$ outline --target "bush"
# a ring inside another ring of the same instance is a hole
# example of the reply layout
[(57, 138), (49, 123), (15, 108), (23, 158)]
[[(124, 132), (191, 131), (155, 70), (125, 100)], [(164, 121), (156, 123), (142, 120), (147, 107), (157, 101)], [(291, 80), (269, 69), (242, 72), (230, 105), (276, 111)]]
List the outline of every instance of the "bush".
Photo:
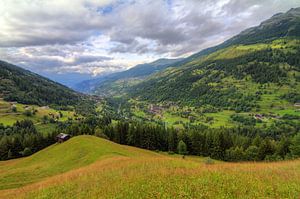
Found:
[(181, 140), (180, 141), (178, 144), (178, 148), (177, 146), (178, 150), (178, 153), (182, 155), (186, 155), (187, 153), (187, 147), (185, 143)]
[(98, 127), (95, 129), (94, 135), (101, 138), (108, 139), (109, 139), (103, 132), (103, 130)]
[(17, 107), (16, 106), (12, 106), (12, 112), (17, 112)]
[(213, 164), (214, 164), (214, 160), (209, 157), (205, 159), (204, 162), (204, 163), (208, 165)]
[(32, 112), (29, 110), (25, 110), (24, 115), (28, 117), (32, 116)]
[(30, 148), (27, 147), (23, 150), (22, 155), (24, 156), (28, 156), (32, 154), (32, 152)]
[(245, 155), (244, 151), (242, 147), (238, 147), (238, 146), (236, 147), (231, 147), (230, 149), (226, 150), (226, 157), (225, 159), (229, 161), (240, 161), (245, 160)]

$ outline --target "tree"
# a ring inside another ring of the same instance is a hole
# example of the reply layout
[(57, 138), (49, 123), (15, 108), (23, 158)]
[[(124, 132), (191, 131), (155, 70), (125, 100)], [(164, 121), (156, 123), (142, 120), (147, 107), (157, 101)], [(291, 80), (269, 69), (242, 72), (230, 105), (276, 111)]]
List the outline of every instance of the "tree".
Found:
[(281, 156), (279, 157), (284, 158), (286, 155), (287, 154), (290, 152), (289, 147), (290, 143), (289, 139), (288, 139), (284, 136), (283, 136), (280, 141), (278, 145), (277, 146), (276, 151), (276, 155)]
[(179, 144), (178, 142), (178, 148), (177, 146), (178, 150), (178, 153), (182, 155), (183, 155), (183, 159), (184, 157), (187, 153), (187, 147), (185, 143), (183, 142), (185, 141), (180, 140)]
[(7, 159), (12, 159), (13, 157), (13, 155), (10, 149), (7, 154)]
[(252, 161), (256, 161), (260, 158), (258, 158), (259, 149), (258, 147), (254, 145), (255, 146), (251, 145), (253, 146), (249, 146), (245, 152), (246, 159)]
[(260, 145), (259, 148), (258, 156), (260, 160), (264, 160), (267, 155), (273, 155), (275, 151), (275, 148), (271, 140), (267, 138), (268, 139), (263, 140)]
[(230, 149), (226, 150), (226, 160), (231, 161), (241, 161), (245, 159), (245, 155), (244, 151), (242, 147), (238, 147), (239, 146), (235, 147), (231, 147)]
[(176, 150), (177, 136), (177, 132), (173, 129), (169, 129), (168, 134), (168, 151), (172, 151), (175, 152)]
[(29, 110), (25, 110), (24, 115), (28, 117), (32, 116), (32, 112)]
[(30, 148), (27, 147), (23, 150), (22, 155), (24, 156), (28, 156), (32, 154), (32, 152)]
[(17, 107), (16, 106), (12, 106), (12, 112), (17, 112)]
[(299, 133), (293, 137), (292, 142), (290, 148), (291, 152), (293, 156), (298, 157), (300, 156), (300, 133)]
[(102, 129), (98, 127), (96, 127), (94, 131), (94, 135), (101, 138), (108, 139), (109, 139), (108, 136), (107, 136), (104, 134)]
[(49, 119), (47, 115), (44, 115), (42, 118), (42, 120), (43, 124), (47, 124), (47, 123)]

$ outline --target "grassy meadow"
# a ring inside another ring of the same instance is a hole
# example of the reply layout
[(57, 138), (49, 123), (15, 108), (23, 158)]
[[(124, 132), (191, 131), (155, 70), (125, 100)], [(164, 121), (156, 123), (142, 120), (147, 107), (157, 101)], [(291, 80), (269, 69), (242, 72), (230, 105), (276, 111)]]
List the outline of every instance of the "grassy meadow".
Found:
[(0, 198), (61, 198), (62, 194), (66, 198), (195, 198), (300, 198), (300, 160), (271, 163), (234, 163), (212, 162), (200, 157), (188, 157), (184, 159), (177, 155), (168, 155), (116, 144), (109, 141), (91, 136), (78, 136), (62, 144), (55, 144), (27, 158), (0, 162)]
[[(2, 123), (5, 125), (11, 125), (17, 121), (18, 120), (29, 119), (36, 123), (40, 122), (44, 115), (49, 116), (52, 114), (55, 115), (59, 115), (59, 111), (53, 109), (48, 107), (41, 107), (34, 105), (26, 105), (18, 103), (15, 103), (16, 109), (18, 111), (14, 112), (12, 111), (10, 102), (7, 102), (0, 99), (0, 115), (1, 115), (0, 119), (0, 123)], [(63, 115), (59, 119), (59, 121), (65, 121), (69, 118), (73, 118), (74, 116), (74, 112), (72, 111), (60, 111)], [(31, 116), (27, 116), (24, 114), (26, 110), (26, 109), (31, 110), (36, 110), (36, 114), (35, 114)]]
[[(50, 119), (51, 117), (55, 117), (55, 120), (63, 122), (63, 121), (67, 121), (70, 118), (74, 119), (75, 115), (75, 111), (60, 111), (53, 109), (49, 107), (42, 107), (34, 105), (26, 105), (18, 103), (14, 103), (14, 105), (13, 105), (9, 102), (0, 99), (0, 123), (1, 123), (6, 126), (10, 126), (12, 125), (17, 121), (19, 121), (27, 119), (31, 120), (39, 131), (46, 134), (46, 133), (50, 132), (55, 129), (55, 124), (47, 123), (48, 124), (43, 124), (43, 117), (46, 116)], [(29, 116), (25, 115), (26, 110), (30, 110), (31, 112), (35, 111), (36, 113)], [(16, 106), (16, 111), (12, 111), (12, 106)], [(60, 114), (61, 112), (62, 116), (60, 118)]]

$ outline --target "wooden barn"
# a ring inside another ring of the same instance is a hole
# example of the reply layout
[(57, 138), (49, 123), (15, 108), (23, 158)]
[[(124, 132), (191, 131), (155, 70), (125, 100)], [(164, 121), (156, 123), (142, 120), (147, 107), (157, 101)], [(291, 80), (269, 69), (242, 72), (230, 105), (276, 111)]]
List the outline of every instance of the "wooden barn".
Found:
[(71, 136), (69, 134), (61, 133), (56, 136), (57, 142), (61, 143), (68, 140), (68, 138), (69, 140)]

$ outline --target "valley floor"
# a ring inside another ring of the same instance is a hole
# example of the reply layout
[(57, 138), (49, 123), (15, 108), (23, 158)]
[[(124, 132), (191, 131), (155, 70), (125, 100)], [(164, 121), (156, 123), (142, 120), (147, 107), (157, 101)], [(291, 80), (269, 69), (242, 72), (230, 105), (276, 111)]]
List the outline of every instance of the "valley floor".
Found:
[[(300, 160), (271, 163), (230, 163), (216, 162), (210, 163), (203, 158), (188, 157), (183, 160), (180, 156), (166, 155), (126, 146), (119, 145), (102, 139), (90, 136), (78, 136), (62, 144), (57, 144), (27, 158), (15, 160), (0, 162), (0, 188), (0, 198), (109, 198), (300, 198)], [(22, 174), (27, 172), (29, 181), (22, 184)], [(5, 187), (10, 180), (11, 187)], [(39, 171), (44, 173), (34, 177)], [(63, 171), (56, 171), (57, 167)], [(63, 153), (55, 156), (57, 152)]]

